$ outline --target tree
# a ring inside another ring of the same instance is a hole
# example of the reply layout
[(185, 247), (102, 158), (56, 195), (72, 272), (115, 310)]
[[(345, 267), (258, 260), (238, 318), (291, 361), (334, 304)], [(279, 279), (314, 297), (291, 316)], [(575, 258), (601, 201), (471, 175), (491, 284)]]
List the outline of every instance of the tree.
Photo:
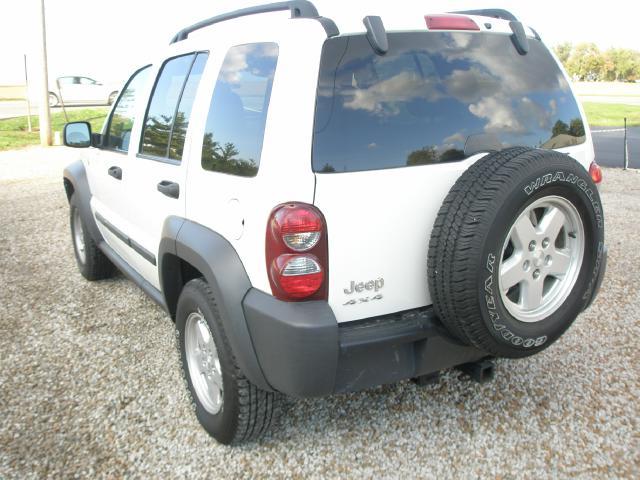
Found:
[(554, 47), (554, 51), (558, 58), (562, 64), (566, 64), (571, 54), (573, 48), (571, 42), (564, 42)]
[(600, 52), (594, 43), (584, 43), (573, 47), (568, 41), (556, 46), (554, 50), (559, 59), (563, 64), (570, 75), (575, 80), (600, 81), (623, 81), (630, 82), (640, 79), (640, 52), (634, 50), (618, 48), (611, 48), (604, 52)]
[(440, 155), (440, 162), (448, 162), (461, 160), (465, 159), (465, 155), (463, 150), (453, 148), (445, 151)]
[(409, 166), (422, 165), (435, 163), (439, 162), (437, 150), (434, 146), (426, 146), (414, 151), (409, 154), (407, 160), (406, 164)]
[(202, 153), (202, 165), (204, 169), (220, 172), (243, 176), (256, 176), (258, 169), (256, 162), (252, 159), (246, 159), (236, 158), (240, 153), (234, 144), (230, 142), (225, 143), (223, 146), (218, 142), (213, 139), (213, 133), (209, 132), (204, 135)]
[(581, 43), (574, 48), (566, 63), (566, 67), (570, 75), (576, 80), (589, 81), (600, 81), (603, 77), (604, 63), (604, 59), (598, 47), (593, 43)]
[(569, 134), (569, 125), (568, 125), (564, 122), (560, 120), (558, 120), (554, 125), (552, 129), (552, 137), (555, 137), (562, 134)]
[(623, 49), (611, 48), (604, 53), (604, 62), (603, 75), (606, 80), (611, 81), (633, 81), (640, 78), (640, 52), (627, 49)]
[(144, 130), (143, 139), (143, 153), (154, 156), (163, 157), (167, 156), (167, 147), (172, 125), (172, 116), (161, 115), (157, 116), (152, 116), (148, 117)]
[(331, 165), (329, 163), (325, 163), (325, 164), (320, 171), (320, 172), (327, 173), (332, 173), (336, 172), (335, 168)]
[(581, 137), (585, 135), (584, 125), (581, 118), (573, 118), (570, 122), (568, 133), (575, 137)]

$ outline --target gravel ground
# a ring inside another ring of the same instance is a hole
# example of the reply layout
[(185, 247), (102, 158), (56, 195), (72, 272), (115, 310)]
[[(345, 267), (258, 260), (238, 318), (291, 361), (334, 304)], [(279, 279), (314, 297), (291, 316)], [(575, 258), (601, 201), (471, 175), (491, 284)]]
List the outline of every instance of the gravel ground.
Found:
[(607, 277), (598, 300), (555, 345), (535, 357), (518, 361), (498, 361), (496, 380), (483, 386), (463, 380), (456, 371), (446, 372), (437, 385), (421, 388), (407, 382), (358, 393), (290, 403), (279, 427), (263, 441), (237, 448), (219, 446), (200, 428), (190, 407), (180, 375), (171, 320), (124, 277), (95, 283), (84, 281), (75, 267), (68, 229), (68, 210), (59, 170), (70, 154), (62, 147), (45, 151), (34, 149), (0, 154), (0, 478), (83, 477), (302, 477), (559, 478), (638, 478), (640, 474), (640, 380), (638, 342), (640, 331), (640, 245), (637, 222), (640, 217), (640, 173), (606, 169), (603, 191), (610, 253)]

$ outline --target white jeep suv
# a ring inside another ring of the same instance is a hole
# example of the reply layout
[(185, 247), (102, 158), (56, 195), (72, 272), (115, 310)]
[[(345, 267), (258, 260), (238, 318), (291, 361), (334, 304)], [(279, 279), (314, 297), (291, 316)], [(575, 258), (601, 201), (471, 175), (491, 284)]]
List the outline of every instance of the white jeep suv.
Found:
[(275, 419), (280, 396), (306, 397), (358, 390), (411, 378), (423, 383), (447, 368), (461, 367), (478, 380), (491, 375), (491, 357), (525, 357), (552, 345), (595, 297), (605, 269), (604, 222), (597, 184), (601, 178), (584, 114), (560, 65), (533, 30), (502, 9), (410, 16), (387, 30), (380, 17), (366, 16), (358, 26), (344, 27), (323, 16), (307, 1), (295, 0), (230, 12), (179, 31), (164, 55), (135, 72), (121, 91), (100, 134), (92, 134), (87, 123), (67, 123), (64, 138), (69, 147), (87, 147), (81, 159), (64, 170), (64, 184), (70, 204), (71, 231), (79, 270), (89, 281), (106, 278), (119, 268), (175, 319), (183, 369), (199, 422), (221, 443), (236, 443), (261, 436)]

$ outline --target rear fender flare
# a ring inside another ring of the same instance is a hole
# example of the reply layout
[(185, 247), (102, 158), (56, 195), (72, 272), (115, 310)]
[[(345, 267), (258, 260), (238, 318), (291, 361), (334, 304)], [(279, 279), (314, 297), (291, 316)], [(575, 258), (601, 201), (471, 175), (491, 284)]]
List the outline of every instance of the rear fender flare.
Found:
[(226, 334), (239, 366), (246, 377), (254, 384), (264, 390), (273, 391), (264, 376), (256, 355), (242, 307), (243, 299), (252, 286), (244, 267), (235, 249), (223, 236), (197, 223), (182, 218), (171, 216), (165, 222), (158, 254), (160, 283), (170, 314), (175, 317), (177, 301), (183, 283), (178, 259), (186, 262), (199, 271), (212, 289)]

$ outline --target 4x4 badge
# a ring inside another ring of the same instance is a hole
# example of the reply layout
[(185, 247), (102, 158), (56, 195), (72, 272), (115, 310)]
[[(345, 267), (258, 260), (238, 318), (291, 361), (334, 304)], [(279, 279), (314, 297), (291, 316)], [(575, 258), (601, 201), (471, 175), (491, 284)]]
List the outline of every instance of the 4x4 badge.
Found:
[(343, 306), (347, 306), (352, 305), (363, 303), (367, 303), (370, 301), (380, 300), (384, 297), (383, 296), (382, 294), (378, 294), (372, 297), (367, 297), (356, 299), (352, 299), (344, 303)]

